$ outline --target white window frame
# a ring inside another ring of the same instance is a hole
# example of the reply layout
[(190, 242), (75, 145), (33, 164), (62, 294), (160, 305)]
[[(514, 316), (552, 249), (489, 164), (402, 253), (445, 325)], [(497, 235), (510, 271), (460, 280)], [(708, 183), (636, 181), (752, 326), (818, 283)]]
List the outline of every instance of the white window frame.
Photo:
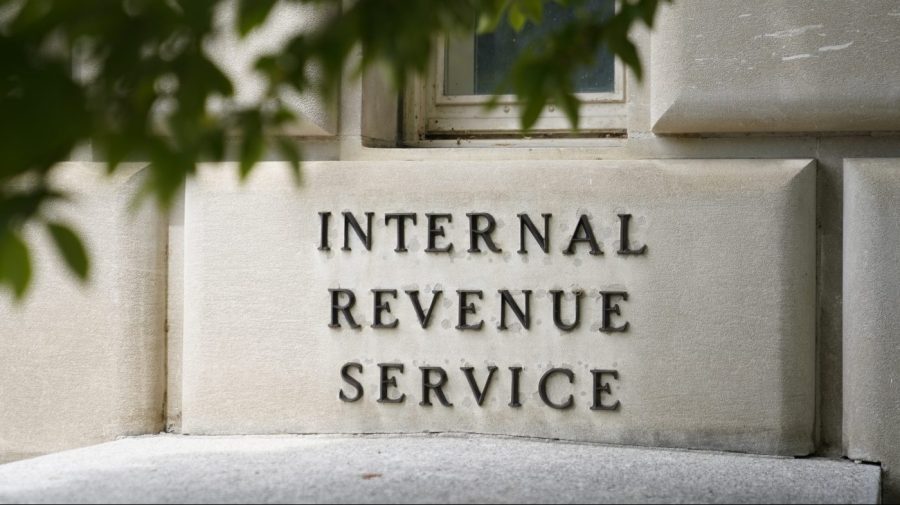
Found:
[(551, 104), (546, 107), (534, 127), (524, 137), (520, 129), (520, 108), (514, 95), (500, 96), (499, 106), (492, 110), (485, 109), (484, 105), (491, 97), (486, 95), (445, 95), (444, 90), (446, 37), (437, 41), (430, 68), (424, 78), (415, 79), (404, 95), (403, 136), (405, 145), (420, 146), (477, 145), (493, 141), (526, 141), (536, 139), (576, 140), (582, 145), (585, 139), (620, 138), (625, 136), (627, 122), (626, 91), (626, 71), (621, 61), (616, 57), (614, 65), (614, 88), (612, 92), (575, 94), (582, 102), (578, 131), (573, 131), (565, 113)]

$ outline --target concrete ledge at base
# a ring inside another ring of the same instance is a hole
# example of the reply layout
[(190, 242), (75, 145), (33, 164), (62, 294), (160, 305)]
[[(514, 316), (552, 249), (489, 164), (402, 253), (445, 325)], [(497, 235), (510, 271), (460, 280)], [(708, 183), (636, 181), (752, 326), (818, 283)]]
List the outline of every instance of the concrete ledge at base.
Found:
[(338, 502), (665, 502), (741, 503), (750, 502), (814, 503), (878, 503), (881, 474), (880, 467), (833, 460), (779, 458), (723, 453), (628, 448), (527, 439), (462, 435), (190, 437), (165, 435), (129, 439), (0, 466), (0, 503), (156, 502), (161, 503), (223, 502), (227, 503)]

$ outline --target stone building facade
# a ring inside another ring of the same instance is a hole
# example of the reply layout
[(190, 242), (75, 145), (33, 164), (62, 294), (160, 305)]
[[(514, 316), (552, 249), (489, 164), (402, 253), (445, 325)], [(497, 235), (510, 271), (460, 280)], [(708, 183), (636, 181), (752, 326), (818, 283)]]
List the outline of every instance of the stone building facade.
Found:
[[(287, 131), (305, 150), (304, 181), (297, 187), (283, 163), (272, 157), (242, 186), (233, 166), (203, 166), (172, 212), (128, 209), (143, 166), (136, 162), (114, 178), (103, 178), (103, 163), (89, 151), (78, 153), (59, 177), (79, 198), (67, 211), (84, 235), (96, 265), (92, 284), (83, 291), (65, 273), (49, 247), (38, 249), (35, 287), (24, 306), (2, 301), (0, 353), (0, 461), (10, 461), (141, 433), (230, 434), (444, 431), (534, 436), (619, 444), (858, 460), (883, 465), (885, 500), (900, 501), (900, 113), (900, 4), (890, 0), (684, 0), (662, 10), (655, 30), (635, 32), (647, 73), (640, 83), (613, 61), (608, 90), (588, 94), (582, 131), (572, 135), (558, 111), (547, 110), (532, 136), (521, 137), (514, 103), (485, 114), (472, 91), (449, 92), (464, 65), (436, 53), (433, 72), (400, 94), (373, 73), (345, 81), (338, 102), (297, 96), (298, 123)], [(327, 13), (307, 8), (281, 11), (275, 21), (243, 42), (223, 35), (216, 53), (250, 98), (258, 85), (246, 66), (250, 56), (290, 31), (312, 27)], [(578, 308), (585, 321), (569, 329)]]

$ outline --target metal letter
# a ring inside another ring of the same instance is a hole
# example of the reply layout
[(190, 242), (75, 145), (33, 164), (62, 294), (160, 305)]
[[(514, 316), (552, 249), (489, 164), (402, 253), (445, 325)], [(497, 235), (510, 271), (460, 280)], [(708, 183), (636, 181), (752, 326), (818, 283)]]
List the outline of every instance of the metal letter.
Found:
[(478, 385), (473, 373), (474, 369), (473, 367), (462, 367), (461, 369), (465, 375), (475, 398), (478, 406), (481, 407), (485, 399), (495, 373), (499, 369), (495, 366), (489, 366), (488, 369), (489, 373), (483, 389), (479, 389)]
[(481, 330), (485, 322), (483, 320), (478, 323), (473, 325), (467, 324), (467, 314), (474, 314), (478, 311), (474, 304), (475, 303), (466, 304), (468, 295), (477, 295), (478, 299), (483, 299), (483, 292), (479, 290), (457, 290), (459, 298), (458, 321), (457, 330)]
[(531, 290), (523, 290), (522, 292), (525, 296), (525, 307), (524, 314), (519, 306), (508, 290), (499, 290), (501, 298), (500, 321), (498, 328), (500, 330), (507, 330), (506, 317), (506, 312), (507, 305), (513, 312), (525, 329), (530, 329), (530, 306)]
[(542, 214), (544, 221), (544, 234), (540, 233), (528, 215), (521, 212), (518, 216), (520, 220), (520, 247), (518, 251), (519, 254), (527, 254), (527, 250), (525, 244), (525, 232), (527, 228), (533, 237), (544, 252), (549, 254), (550, 244), (549, 229), (550, 219), (553, 215), (548, 213)]
[(365, 213), (367, 220), (367, 231), (363, 232), (360, 225), (353, 214), (345, 211), (342, 214), (344, 218), (344, 244), (342, 248), (343, 251), (351, 251), (349, 244), (349, 233), (351, 227), (359, 239), (364, 243), (366, 250), (371, 251), (372, 239), (372, 220), (375, 213), (369, 212)]
[(593, 400), (593, 404), (590, 410), (597, 411), (617, 411), (621, 405), (620, 401), (616, 401), (615, 404), (607, 406), (602, 404), (602, 393), (611, 394), (610, 383), (602, 384), (602, 375), (611, 375), (614, 380), (618, 380), (619, 376), (618, 371), (612, 370), (591, 370), (593, 377), (593, 387), (594, 391)]
[(520, 378), (523, 367), (509, 367), (512, 376), (511, 383), (511, 400), (508, 406), (514, 408), (518, 408), (522, 407), (520, 400)]
[(341, 370), (341, 375), (342, 379), (355, 389), (357, 393), (352, 397), (347, 397), (342, 388), (339, 393), (339, 399), (344, 402), (351, 403), (358, 401), (363, 397), (364, 393), (363, 387), (357, 380), (350, 376), (349, 371), (351, 368), (356, 369), (359, 373), (363, 373), (363, 364), (350, 362), (344, 365)]
[[(361, 326), (357, 324), (351, 313), (351, 308), (355, 305), (356, 299), (355, 295), (352, 290), (346, 289), (329, 289), (332, 298), (331, 309), (331, 322), (329, 325), (330, 328), (340, 328), (339, 314), (343, 314), (352, 329), (359, 329)], [(349, 301), (344, 305), (340, 305), (340, 295), (346, 295)]]
[(374, 295), (374, 323), (372, 324), (372, 328), (380, 329), (391, 328), (396, 328), (400, 322), (395, 317), (392, 322), (385, 324), (382, 321), (382, 317), (383, 313), (390, 313), (391, 310), (389, 302), (382, 302), (382, 295), (386, 294), (397, 298), (397, 290), (377, 289), (373, 289), (371, 290)]
[(544, 403), (554, 409), (561, 410), (565, 410), (574, 406), (574, 395), (570, 395), (564, 403), (560, 404), (555, 403), (550, 400), (547, 393), (547, 383), (550, 378), (557, 374), (565, 375), (568, 379), (570, 384), (574, 383), (574, 374), (570, 369), (560, 368), (554, 368), (547, 371), (542, 377), (539, 383), (539, 395)]
[(621, 297), (624, 301), (628, 301), (628, 293), (617, 291), (600, 291), (602, 302), (602, 319), (600, 331), (605, 333), (620, 332), (626, 332), (630, 325), (626, 321), (624, 325), (617, 327), (611, 326), (611, 314), (621, 315), (621, 311), (618, 304), (612, 305), (612, 297)]
[(403, 394), (398, 398), (390, 398), (389, 394), (392, 387), (397, 388), (397, 378), (392, 376), (390, 378), (388, 373), (392, 370), (397, 370), (402, 374), (404, 371), (404, 364), (386, 363), (378, 364), (380, 371), (380, 396), (377, 403), (398, 404), (403, 403), (407, 395)]
[(320, 245), (318, 250), (323, 251), (330, 251), (329, 240), (329, 231), (328, 227), (331, 214), (331, 212), (318, 212), (321, 219), (321, 232)]
[(414, 290), (406, 291), (411, 300), (419, 321), (422, 328), (426, 330), (429, 325), (436, 303), (444, 291), (435, 291), (433, 295), (431, 303), (427, 312), (424, 312), (419, 299), (419, 292)]
[(452, 214), (425, 214), (428, 222), (428, 234), (427, 247), (425, 250), (426, 253), (450, 253), (453, 249), (453, 244), (451, 243), (444, 247), (437, 247), (436, 243), (437, 237), (445, 237), (445, 231), (443, 226), (437, 224), (439, 219), (446, 219), (448, 223), (452, 223)]
[[(452, 407), (453, 405), (447, 399), (442, 389), (448, 380), (447, 374), (443, 368), (439, 367), (420, 367), (422, 374), (422, 400), (419, 405), (422, 406), (432, 406), (430, 399), (430, 391), (434, 391), (442, 405), (446, 407)], [(437, 372), (439, 376), (439, 380), (436, 384), (431, 382), (431, 372)]]
[(407, 252), (405, 237), (405, 226), (406, 220), (411, 220), (413, 225), (417, 225), (417, 214), (413, 213), (396, 213), (392, 214), (390, 213), (385, 215), (385, 225), (388, 226), (391, 220), (397, 220), (397, 247), (395, 248), (395, 252)]
[[(479, 238), (481, 238), (492, 252), (499, 253), (503, 251), (495, 245), (492, 238), (492, 234), (495, 230), (496, 226), (496, 222), (493, 216), (488, 213), (467, 213), (469, 220), (470, 248), (468, 250), (469, 253), (478, 253), (482, 252), (478, 245)], [(487, 227), (483, 229), (478, 228), (478, 221), (483, 218), (487, 220)]]
[(634, 250), (630, 249), (629, 232), (629, 225), (632, 215), (628, 214), (618, 214), (620, 221), (620, 246), (617, 252), (618, 255), (644, 255), (647, 251), (647, 245), (642, 246), (640, 249)]
[(568, 247), (562, 253), (566, 255), (571, 255), (575, 253), (576, 249), (576, 244), (585, 242), (589, 243), (591, 248), (590, 255), (604, 255), (596, 239), (591, 225), (587, 215), (581, 215)]
[(553, 296), (553, 312), (554, 324), (560, 329), (564, 331), (572, 331), (580, 325), (580, 300), (583, 295), (583, 291), (579, 290), (572, 291), (575, 297), (575, 318), (573, 323), (567, 324), (563, 322), (561, 312), (562, 312), (561, 305), (564, 292), (560, 290), (551, 290), (550, 292)]

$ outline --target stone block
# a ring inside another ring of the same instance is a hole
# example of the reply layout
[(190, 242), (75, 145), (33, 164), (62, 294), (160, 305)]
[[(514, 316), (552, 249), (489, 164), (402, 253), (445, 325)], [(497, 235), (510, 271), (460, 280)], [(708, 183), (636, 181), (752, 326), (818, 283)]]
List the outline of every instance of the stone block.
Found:
[(814, 0), (769, 0), (750, 2), (738, 0), (702, 0), (676, 3), (660, 13), (659, 24), (652, 34), (651, 93), (651, 120), (656, 133), (780, 132), (851, 132), (900, 129), (900, 87), (891, 84), (900, 80), (900, 58), (894, 50), (900, 42), (900, 6), (893, 0), (837, 0), (825, 2)]
[[(285, 164), (263, 163), (245, 186), (238, 182), (234, 165), (206, 166), (186, 192), (182, 430), (187, 434), (474, 432), (654, 446), (731, 450), (775, 454), (808, 454), (813, 448), (815, 397), (815, 276), (814, 163), (804, 160), (709, 160), (699, 161), (473, 162), (307, 162), (298, 188)], [(524, 254), (520, 254), (520, 213), (528, 213), (537, 231), (549, 238), (546, 254), (526, 226)], [(366, 233), (366, 212), (373, 212), (370, 252), (348, 220), (344, 247), (344, 211), (352, 214)], [(560, 290), (560, 324), (573, 324), (577, 290), (582, 290), (580, 326), (565, 332), (554, 319), (554, 290)], [(491, 220), (476, 213), (492, 214), (495, 254), (481, 238), (472, 253), (471, 230), (486, 230)], [(385, 225), (387, 213), (416, 213), (416, 224), (406, 220), (405, 244), (398, 244), (398, 220)], [(359, 329), (331, 304), (348, 305), (349, 293), (331, 290), (351, 290), (358, 303), (349, 311)], [(328, 250), (320, 250), (322, 213), (330, 212)], [(378, 311), (383, 325), (398, 321), (396, 328), (376, 328), (375, 305), (387, 302), (391, 309)], [(422, 385), (442, 383), (440, 367), (448, 376), (440, 394)], [(489, 367), (497, 367), (480, 407), (477, 399), (489, 380)], [(504, 289), (525, 318), (520, 320), (510, 302), (503, 304)], [(592, 255), (588, 225), (602, 254)], [(452, 244), (449, 254), (425, 252)], [(481, 330), (456, 329), (483, 321)], [(374, 288), (398, 291), (376, 296)], [(542, 214), (552, 214), (545, 232)], [(571, 256), (563, 253), (577, 237)], [(628, 240), (620, 239), (625, 220)], [(452, 214), (431, 220), (427, 214)]]
[(900, 295), (900, 214), (900, 159), (854, 159), (845, 161), (844, 178), (844, 259), (843, 314), (844, 442), (847, 455), (853, 459), (881, 462), (886, 470), (885, 500), (892, 503), (900, 502), (900, 384), (900, 313), (897, 308)]
[(67, 270), (43, 229), (28, 229), (34, 267), (33, 284), (24, 303), (14, 303), (8, 295), (0, 299), (0, 427), (0, 460), (12, 460), (110, 440), (129, 434), (157, 433), (161, 429), (164, 398), (165, 300), (165, 221), (152, 205), (138, 212), (128, 211), (141, 177), (140, 166), (124, 166), (115, 177), (105, 178), (105, 163), (66, 163), (56, 170), (57, 183), (73, 195), (73, 201), (52, 208), (49, 212), (72, 224), (81, 234), (92, 258), (91, 280), (84, 288)]

